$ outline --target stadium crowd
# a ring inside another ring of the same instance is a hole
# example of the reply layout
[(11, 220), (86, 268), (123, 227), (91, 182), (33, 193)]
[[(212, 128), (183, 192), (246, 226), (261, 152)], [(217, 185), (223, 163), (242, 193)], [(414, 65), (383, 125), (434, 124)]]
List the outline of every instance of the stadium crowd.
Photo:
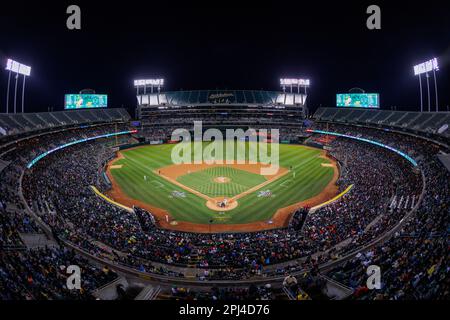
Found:
[[(210, 235), (176, 232), (155, 228), (151, 230), (140, 223), (141, 217), (113, 206), (95, 195), (89, 186), (96, 185), (103, 189), (107, 188), (105, 181), (99, 178), (98, 169), (110, 156), (110, 150), (100, 141), (72, 147), (69, 153), (62, 152), (43, 159), (25, 176), (23, 186), (31, 208), (38, 203), (46, 203), (55, 210), (42, 215), (42, 219), (61, 237), (84, 247), (91, 249), (85, 242), (100, 242), (112, 249), (144, 259), (168, 264), (181, 265), (193, 264), (193, 257), (197, 257), (197, 265), (205, 269), (227, 268), (227, 272), (214, 271), (199, 275), (203, 279), (219, 276), (223, 273), (231, 277), (236, 273), (230, 272), (229, 268), (244, 268), (249, 276), (261, 274), (264, 266), (308, 256), (318, 251), (326, 251), (347, 238), (361, 235), (370, 222), (386, 209), (388, 201), (394, 194), (403, 195), (418, 195), (421, 184), (417, 176), (408, 169), (406, 161), (390, 152), (347, 141), (335, 141), (332, 155), (338, 159), (342, 159), (342, 174), (339, 184), (343, 189), (351, 182), (359, 189), (331, 206), (308, 215), (302, 232), (298, 232), (292, 228), (247, 234), (224, 234)], [(235, 277), (242, 277), (242, 272), (237, 272)], [(369, 163), (364, 160), (368, 158), (373, 160)], [(392, 181), (399, 181), (398, 186)], [(367, 179), (369, 173), (371, 179)]]
[[(448, 235), (450, 223), (450, 174), (439, 161), (436, 156), (438, 149), (435, 145), (425, 142), (421, 143), (413, 137), (402, 136), (402, 140), (397, 140), (396, 147), (415, 156), (419, 161), (426, 180), (426, 192), (416, 213), (403, 225), (395, 233), (392, 239), (387, 242), (371, 247), (366, 251), (357, 254), (355, 258), (330, 271), (328, 275), (354, 289), (354, 299), (448, 299), (450, 293), (449, 278), (450, 272), (449, 263), (449, 250)], [(360, 129), (338, 126), (334, 126), (330, 129), (343, 133), (363, 135), (387, 144), (392, 143), (388, 136), (381, 134), (376, 130)], [(381, 289), (375, 290), (368, 290), (366, 283), (367, 278), (366, 270), (369, 265), (378, 265), (381, 269)]]
[[(106, 267), (102, 269), (98, 268), (91, 264), (85, 259), (77, 255), (72, 251), (65, 249), (47, 247), (38, 249), (18, 251), (2, 251), (0, 254), (0, 300), (50, 300), (73, 299), (95, 299), (91, 292), (97, 288), (114, 280), (117, 276), (115, 272)], [(79, 266), (82, 274), (81, 281), (81, 290), (67, 288), (67, 282), (68, 274), (66, 268), (71, 265), (75, 265)]]
[[(407, 136), (375, 130), (329, 125), (328, 130), (359, 135), (385, 143), (408, 153), (418, 161), (420, 167), (414, 170), (409, 162), (390, 151), (358, 142), (339, 138), (330, 142), (331, 155), (339, 161), (341, 174), (338, 184), (340, 191), (353, 184), (352, 190), (338, 201), (314, 212), (301, 213), (289, 228), (251, 233), (227, 234), (196, 234), (160, 229), (143, 218), (142, 211), (129, 212), (115, 207), (96, 196), (90, 187), (95, 186), (104, 191), (108, 189), (108, 182), (100, 175), (105, 162), (113, 156), (113, 147), (119, 140), (112, 138), (75, 145), (44, 158), (30, 170), (26, 170), (21, 184), (27, 204), (52, 231), (54, 236), (63, 246), (66, 241), (90, 253), (134, 268), (140, 271), (182, 278), (183, 272), (176, 268), (195, 265), (198, 269), (197, 279), (204, 281), (219, 279), (239, 279), (270, 276), (317, 266), (330, 260), (335, 260), (368, 244), (391, 229), (417, 205), (419, 210), (395, 234), (392, 239), (370, 248), (329, 273), (331, 277), (345, 283), (355, 289), (355, 297), (375, 299), (428, 298), (448, 298), (448, 252), (449, 174), (437, 159), (438, 147), (423, 140)], [(103, 126), (86, 129), (41, 136), (16, 143), (13, 149), (3, 155), (2, 160), (10, 162), (0, 173), (6, 183), (1, 185), (0, 212), (0, 247), (22, 246), (19, 233), (41, 232), (39, 225), (24, 212), (22, 202), (18, 195), (20, 177), (27, 163), (37, 155), (56, 146), (81, 138), (114, 131), (113, 126)], [(3, 252), (0, 271), (4, 276), (5, 298), (16, 298), (21, 289), (13, 287), (14, 271), (23, 260), (31, 263), (25, 267), (37, 289), (24, 292), (26, 298), (61, 298), (75, 293), (61, 293), (62, 287), (52, 293), (53, 282), (63, 270), (69, 255), (72, 259), (74, 254), (64, 249), (47, 248), (35, 251), (29, 249)], [(381, 264), (386, 271), (382, 291), (370, 291), (365, 288), (365, 267), (369, 264)], [(95, 276), (85, 285), (88, 290), (100, 286)], [(400, 206), (392, 207), (393, 199), (412, 199)], [(130, 137), (126, 136), (119, 139), (121, 143), (127, 143)], [(422, 185), (422, 171), (427, 184)], [(47, 265), (39, 266), (39, 260), (45, 261)], [(424, 186), (426, 195), (420, 200)]]

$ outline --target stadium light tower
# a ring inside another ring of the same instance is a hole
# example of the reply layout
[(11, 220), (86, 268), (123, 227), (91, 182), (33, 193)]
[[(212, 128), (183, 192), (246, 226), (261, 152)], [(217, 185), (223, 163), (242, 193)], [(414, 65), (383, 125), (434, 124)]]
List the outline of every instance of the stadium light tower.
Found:
[(152, 94), (155, 87), (156, 89), (157, 87), (159, 93), (161, 88), (164, 86), (164, 79), (143, 79), (139, 80), (134, 80), (134, 86), (136, 87), (137, 91), (137, 95), (139, 95), (139, 88), (143, 88), (144, 94), (146, 94), (147, 88), (150, 87), (151, 91)]
[(293, 88), (296, 87), (297, 89), (297, 93), (300, 93), (300, 88), (304, 88), (304, 92), (306, 96), (307, 92), (307, 89), (310, 85), (310, 80), (308, 79), (299, 79), (284, 78), (280, 79), (280, 85), (283, 90), (283, 92), (286, 92), (286, 88), (290, 88), (290, 92), (292, 93), (293, 92)]
[(423, 112), (423, 102), (422, 87), (421, 74), (425, 74), (426, 79), (427, 83), (428, 105), (428, 111), (431, 112), (431, 100), (430, 96), (429, 77), (430, 77), (429, 72), (433, 72), (435, 92), (436, 106), (436, 113), (439, 109), (438, 104), (438, 93), (437, 86), (436, 73), (439, 69), (438, 61), (436, 57), (432, 59), (417, 65), (413, 66), (415, 76), (419, 76), (420, 99), (421, 101), (421, 112)]
[(16, 81), (15, 82), (14, 105), (14, 113), (18, 112), (17, 111), (17, 88), (19, 75), (23, 75), (22, 96), (22, 114), (24, 111), (24, 104), (25, 82), (26, 76), (30, 76), (31, 72), (31, 67), (20, 63), (11, 59), (8, 59), (6, 64), (6, 68), (5, 68), (8, 72), (8, 81), (6, 103), (6, 113), (9, 113), (9, 97), (10, 85), (11, 73), (14, 73)]

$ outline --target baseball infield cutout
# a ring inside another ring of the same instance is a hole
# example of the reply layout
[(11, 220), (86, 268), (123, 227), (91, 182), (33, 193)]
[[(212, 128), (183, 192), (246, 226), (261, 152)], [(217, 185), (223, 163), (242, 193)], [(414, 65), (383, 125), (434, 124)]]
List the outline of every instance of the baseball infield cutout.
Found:
[[(154, 173), (162, 177), (171, 183), (176, 185), (206, 200), (205, 205), (210, 209), (216, 211), (229, 211), (236, 208), (238, 204), (237, 200), (264, 187), (283, 176), (290, 171), (280, 166), (277, 175), (266, 175), (264, 176), (267, 180), (262, 183), (250, 188), (243, 192), (233, 197), (211, 197), (204, 194), (199, 191), (185, 185), (176, 180), (178, 177), (211, 168), (218, 167), (228, 167), (260, 175), (261, 169), (265, 165), (261, 163), (257, 163), (255, 164), (230, 164), (226, 165), (220, 164), (178, 164), (166, 166), (154, 171)], [(217, 177), (230, 183), (231, 179), (227, 180), (223, 177)]]
[[(339, 193), (336, 183), (339, 177), (339, 170), (335, 160), (331, 157), (327, 156), (324, 150), (319, 157), (321, 157), (330, 161), (334, 170), (333, 178), (323, 190), (320, 194), (300, 202), (278, 209), (269, 221), (260, 221), (236, 224), (211, 224), (180, 221), (173, 219), (169, 211), (142, 201), (128, 197), (121, 189), (111, 173), (111, 168), (116, 161), (125, 158), (121, 152), (117, 152), (117, 157), (108, 163), (106, 173), (112, 184), (112, 189), (106, 193), (114, 201), (128, 207), (137, 206), (149, 211), (157, 218), (159, 227), (165, 229), (178, 231), (202, 233), (241, 232), (252, 232), (286, 227), (288, 225), (292, 215), (296, 210), (306, 207), (314, 207), (332, 199)], [(196, 165), (192, 164), (189, 173), (205, 169), (200, 167), (201, 165)], [(260, 185), (247, 191), (246, 194), (239, 194), (243, 196), (249, 193), (256, 191), (265, 185)], [(199, 196), (206, 197), (199, 192), (194, 190), (193, 193)], [(302, 146), (305, 148), (317, 150), (315, 147)], [(219, 208), (218, 215), (226, 210)], [(231, 206), (233, 200), (237, 198), (231, 199), (229, 203)], [(283, 175), (291, 172), (285, 168), (286, 172)], [(268, 184), (275, 180), (268, 180)], [(205, 199), (207, 204), (210, 199)], [(204, 164), (209, 167), (215, 166)], [(216, 198), (216, 200), (212, 199), (212, 201), (221, 200)], [(260, 174), (260, 171), (254, 173)], [(130, 148), (135, 149), (142, 147)], [(155, 174), (159, 175), (156, 170)], [(179, 185), (177, 182), (173, 184)], [(168, 221), (165, 220), (168, 216)], [(282, 184), (287, 187), (285, 183)], [(236, 200), (236, 206), (238, 205)]]

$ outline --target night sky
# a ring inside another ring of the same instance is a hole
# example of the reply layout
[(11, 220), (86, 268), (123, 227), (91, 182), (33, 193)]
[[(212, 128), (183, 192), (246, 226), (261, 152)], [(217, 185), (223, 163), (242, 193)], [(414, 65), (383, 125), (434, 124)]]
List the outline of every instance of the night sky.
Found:
[[(0, 14), (0, 59), (12, 58), (32, 67), (32, 76), (27, 80), (26, 101), (26, 112), (46, 111), (50, 106), (55, 110), (63, 110), (64, 93), (76, 93), (87, 87), (109, 95), (109, 107), (135, 107), (133, 78), (166, 78), (166, 90), (193, 89), (254, 89), (279, 90), (279, 77), (303, 77), (311, 79), (309, 103), (313, 111), (319, 106), (335, 106), (335, 94), (357, 86), (369, 92), (379, 92), (383, 110), (396, 105), (398, 109), (415, 110), (419, 108), (418, 79), (413, 75), (412, 66), (436, 56), (440, 61), (438, 84), (441, 105), (445, 110), (450, 103), (450, 6), (448, 1), (425, 1), (420, 7), (411, 1), (367, 2), (363, 1), (301, 1), (247, 2), (241, 1), (174, 2), (132, 1), (101, 2), (73, 1), (59, 3), (40, 1), (33, 5), (21, 0), (7, 5), (2, 2)], [(79, 4), (82, 14), (82, 30), (72, 32), (66, 28), (66, 7), (71, 4)], [(381, 6), (382, 29), (373, 31), (366, 28), (366, 7), (372, 3)], [(5, 112), (7, 71), (0, 71), (0, 112)]]

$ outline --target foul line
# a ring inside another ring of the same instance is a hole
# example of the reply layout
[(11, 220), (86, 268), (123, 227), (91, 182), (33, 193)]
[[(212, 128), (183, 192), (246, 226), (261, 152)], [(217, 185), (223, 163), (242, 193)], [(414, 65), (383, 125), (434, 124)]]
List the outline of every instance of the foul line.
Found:
[(344, 190), (344, 191), (333, 198), (321, 204), (314, 207), (312, 207), (310, 211), (313, 212), (323, 207), (336, 201), (342, 197), (350, 191), (354, 186), (353, 184), (352, 184)]
[(125, 206), (121, 204), (114, 201), (103, 194), (94, 186), (90, 186), (92, 190), (93, 190), (95, 194), (102, 198), (106, 201), (113, 205), (125, 210), (131, 213), (132, 211), (133, 213), (133, 209)]

